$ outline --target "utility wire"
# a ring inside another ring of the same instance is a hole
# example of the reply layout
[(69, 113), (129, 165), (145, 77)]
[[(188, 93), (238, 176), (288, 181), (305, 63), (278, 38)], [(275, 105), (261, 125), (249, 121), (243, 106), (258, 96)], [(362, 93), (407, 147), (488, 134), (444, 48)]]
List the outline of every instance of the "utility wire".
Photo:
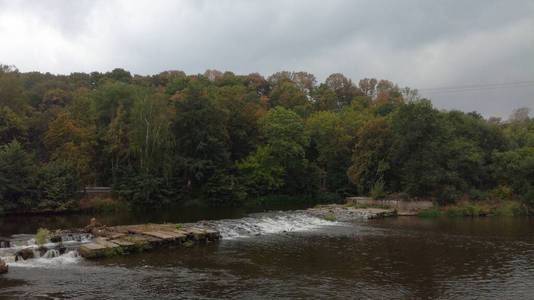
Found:
[(445, 93), (463, 92), (470, 91), (477, 91), (492, 90), (506, 88), (513, 88), (534, 87), (534, 81), (516, 81), (512, 82), (497, 83), (483, 84), (478, 84), (455, 86), (447, 86), (441, 87), (427, 88), (417, 89), (421, 92), (436, 94)]

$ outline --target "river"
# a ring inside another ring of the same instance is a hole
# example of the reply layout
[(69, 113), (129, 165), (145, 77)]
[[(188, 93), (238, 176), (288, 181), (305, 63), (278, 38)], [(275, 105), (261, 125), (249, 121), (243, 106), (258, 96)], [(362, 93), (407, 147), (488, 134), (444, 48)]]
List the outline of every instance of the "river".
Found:
[[(286, 211), (257, 212), (240, 209), (197, 209), (189, 208), (162, 212), (110, 215), (100, 215), (97, 219), (110, 225), (149, 222), (188, 222), (203, 219), (232, 219), (220, 221), (223, 238), (220, 242), (186, 248), (162, 249), (150, 252), (88, 262), (72, 253), (52, 258), (43, 258), (10, 264), (10, 273), (0, 276), (0, 299), (222, 299), (382, 299), (386, 298), (425, 299), (530, 299), (534, 298), (534, 220), (517, 218), (439, 219), (422, 219), (414, 217), (401, 217), (345, 223), (325, 221)], [(13, 216), (0, 219), (0, 237), (34, 232), (38, 227), (65, 228), (87, 224), (92, 215), (45, 216)]]

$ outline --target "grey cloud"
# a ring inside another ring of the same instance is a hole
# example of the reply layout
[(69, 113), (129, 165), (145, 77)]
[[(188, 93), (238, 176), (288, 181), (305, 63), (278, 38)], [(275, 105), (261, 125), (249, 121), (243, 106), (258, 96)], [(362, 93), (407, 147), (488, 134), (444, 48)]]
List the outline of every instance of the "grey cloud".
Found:
[[(534, 37), (530, 31), (534, 26), (534, 2), (526, 0), (508, 1), (486, 0), (458, 1), (430, 1), (416, 0), (396, 1), (344, 0), (318, 1), (261, 1), (257, 0), (237, 1), (166, 1), (162, 0), (142, 1), (121, 0), (111, 1), (0, 1), (0, 18), (5, 17), (23, 28), (16, 28), (0, 21), (0, 38), (11, 39), (20, 32), (23, 38), (0, 48), (0, 62), (14, 64), (24, 71), (36, 70), (66, 73), (76, 71), (107, 70), (120, 66), (142, 75), (169, 69), (181, 69), (189, 73), (198, 73), (210, 67), (240, 73), (258, 72), (267, 74), (280, 70), (304, 70), (314, 73), (321, 79), (334, 72), (342, 72), (355, 80), (370, 76), (385, 78), (416, 88), (523, 80), (534, 80)], [(423, 94), (432, 98), (437, 107), (450, 109), (477, 110), (487, 115), (507, 116), (517, 106), (534, 107), (533, 87), (527, 88), (448, 94)]]

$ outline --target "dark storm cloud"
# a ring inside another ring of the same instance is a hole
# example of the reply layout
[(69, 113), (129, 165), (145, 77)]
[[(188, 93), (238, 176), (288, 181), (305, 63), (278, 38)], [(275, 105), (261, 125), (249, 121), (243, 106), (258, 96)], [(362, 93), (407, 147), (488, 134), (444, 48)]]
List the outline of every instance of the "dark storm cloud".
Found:
[[(483, 0), (459, 1), (218, 1), (0, 1), (0, 37), (4, 42), (0, 48), (0, 62), (17, 65), (23, 71), (36, 70), (66, 73), (77, 71), (108, 70), (119, 66), (140, 74), (155, 73), (168, 69), (181, 69), (189, 73), (202, 72), (209, 67), (239, 73), (260, 72), (266, 75), (279, 70), (306, 70), (323, 79), (330, 73), (341, 72), (354, 79), (371, 76), (388, 79), (417, 88), (526, 80), (534, 80), (534, 34), (534, 1), (493, 1)], [(526, 106), (534, 109), (533, 87), (441, 94), (427, 92), (422, 94), (432, 98), (438, 107), (480, 111), (487, 115), (507, 116), (515, 107)]]

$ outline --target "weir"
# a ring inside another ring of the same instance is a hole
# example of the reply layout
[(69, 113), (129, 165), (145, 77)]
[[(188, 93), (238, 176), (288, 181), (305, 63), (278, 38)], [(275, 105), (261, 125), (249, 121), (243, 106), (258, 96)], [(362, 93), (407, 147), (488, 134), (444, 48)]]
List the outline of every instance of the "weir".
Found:
[(194, 245), (215, 242), (221, 239), (232, 239), (287, 232), (312, 230), (319, 227), (366, 219), (382, 218), (396, 215), (396, 211), (391, 209), (357, 208), (346, 205), (324, 205), (305, 210), (289, 211), (276, 211), (254, 214), (238, 219), (231, 219), (200, 221), (195, 223), (173, 224), (148, 224), (109, 226), (99, 224), (96, 220), (92, 219), (90, 224), (84, 228), (52, 231), (46, 244), (42, 245), (36, 245), (34, 235), (21, 234), (2, 239), (4, 248), (0, 248), (0, 258), (10, 264), (15, 264), (27, 261), (38, 260), (41, 264), (45, 261), (75, 261), (80, 256), (86, 259), (92, 259), (143, 252), (165, 247), (189, 247)]
[(90, 259), (145, 251), (165, 246), (179, 246), (183, 245), (188, 246), (198, 243), (212, 242), (217, 240), (221, 237), (219, 231), (207, 227), (193, 226), (185, 226), (173, 224), (143, 224), (141, 225), (133, 225), (93, 228), (91, 233), (96, 237), (91, 243), (82, 244), (79, 249), (79, 252), (82, 257)]

